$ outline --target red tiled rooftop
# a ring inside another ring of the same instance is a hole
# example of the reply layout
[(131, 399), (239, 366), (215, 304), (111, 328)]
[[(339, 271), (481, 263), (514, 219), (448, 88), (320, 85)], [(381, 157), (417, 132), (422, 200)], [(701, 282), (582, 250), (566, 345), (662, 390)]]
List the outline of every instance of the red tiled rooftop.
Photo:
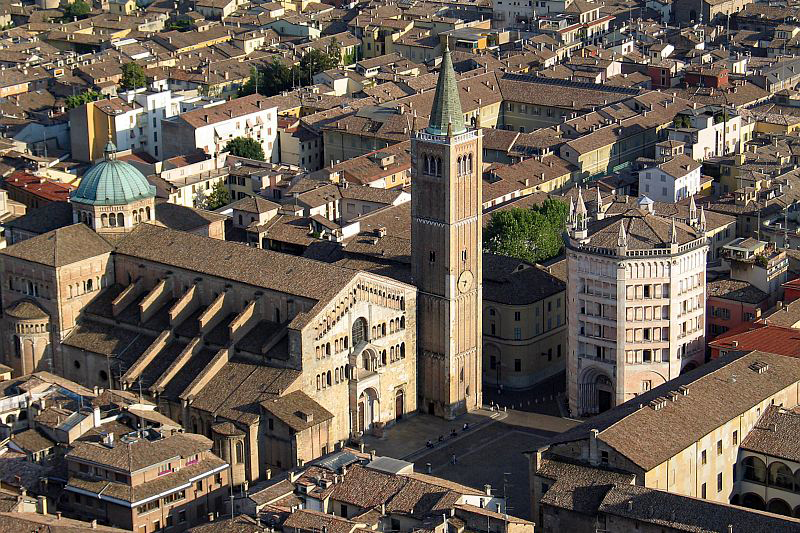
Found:
[(800, 330), (777, 326), (752, 324), (753, 329), (742, 332), (728, 332), (709, 343), (710, 348), (721, 350), (749, 351), (756, 350), (787, 356), (800, 357)]
[(50, 201), (67, 201), (69, 198), (69, 194), (74, 188), (72, 185), (60, 183), (49, 179), (22, 172), (16, 172), (5, 179), (6, 187), (14, 187), (18, 189), (27, 191), (29, 193)]

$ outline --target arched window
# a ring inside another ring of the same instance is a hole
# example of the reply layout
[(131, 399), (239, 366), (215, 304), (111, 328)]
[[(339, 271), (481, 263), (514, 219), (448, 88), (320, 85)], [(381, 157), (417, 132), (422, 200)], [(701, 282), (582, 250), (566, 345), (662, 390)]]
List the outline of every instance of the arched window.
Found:
[(469, 173), (472, 173), (473, 171), (473, 157), (471, 153), (470, 153), (467, 158), (468, 163), (468, 167), (467, 169)]
[(424, 158), (424, 171), (427, 175), (431, 173), (431, 165), (430, 156), (425, 155)]
[(386, 350), (383, 350), (381, 353), (381, 365), (384, 366), (387, 364), (387, 354)]
[(109, 215), (109, 226), (112, 227), (116, 227), (116, 215), (112, 213), (110, 214)]
[(339, 369), (338, 366), (335, 370), (334, 374), (335, 382), (336, 383), (338, 384), (340, 379), (339, 374)]
[(442, 174), (442, 170), (441, 166), (442, 166), (441, 162), (441, 158), (437, 157), (435, 161), (435, 172), (436, 176), (441, 176)]
[(348, 349), (348, 338), (346, 335), (343, 340), (344, 342), (344, 349)]
[(395, 358), (395, 349), (393, 345), (390, 349), (390, 361), (393, 362), (394, 362)]
[(316, 378), (316, 382), (317, 390), (320, 390), (321, 388), (321, 379), (320, 375), (317, 375)]
[(134, 211), (133, 214), (133, 218), (134, 224), (138, 224), (139, 222), (139, 213), (138, 211)]
[(14, 336), (14, 351), (15, 355), (17, 358), (21, 358), (22, 351), (22, 347), (20, 339), (18, 336)]
[(403, 343), (401, 343), (400, 348), (400, 359), (405, 358), (405, 344)]
[(766, 482), (766, 465), (759, 457), (749, 456), (742, 461), (742, 465), (744, 470), (743, 475), (743, 480), (754, 481), (760, 483)]
[(370, 361), (369, 354), (365, 352), (362, 357), (362, 363), (364, 370), (370, 370)]
[(400, 328), (401, 330), (405, 329), (405, 321), (404, 316), (401, 316), (400, 319)]
[(386, 327), (386, 323), (383, 323), (381, 327), (381, 333), (384, 337), (386, 335), (386, 331), (387, 331)]
[(20, 421), (27, 420), (28, 416), (28, 414), (27, 410), (23, 410), (19, 412), (18, 417), (18, 421)]
[(332, 385), (332, 372), (329, 370), (328, 369), (326, 376), (327, 381), (327, 385), (330, 386)]
[(124, 216), (122, 213), (118, 213), (117, 216), (117, 226), (122, 227), (124, 227), (125, 223), (124, 222)]
[(93, 291), (93, 281), (90, 277), (90, 279), (86, 280), (86, 291)]
[(457, 159), (457, 173), (460, 175), (463, 171), (463, 160), (461, 156), (460, 155)]
[(240, 213), (240, 215), (238, 215), (238, 223), (240, 226), (243, 225), (243, 217)]
[(236, 444), (236, 461), (239, 465), (240, 464), (244, 462), (244, 447), (242, 442), (240, 441), (239, 440)]
[(794, 487), (794, 477), (792, 471), (782, 462), (776, 461), (769, 465), (769, 485), (792, 491)]
[(367, 340), (367, 323), (365, 318), (359, 317), (353, 324), (351, 333), (353, 338), (353, 346), (357, 346), (361, 342)]
[(12, 414), (7, 416), (6, 423), (8, 425), (12, 425), (16, 422), (16, 418), (15, 415)]
[(151, 211), (149, 206), (145, 208), (146, 218), (146, 220), (151, 220)]

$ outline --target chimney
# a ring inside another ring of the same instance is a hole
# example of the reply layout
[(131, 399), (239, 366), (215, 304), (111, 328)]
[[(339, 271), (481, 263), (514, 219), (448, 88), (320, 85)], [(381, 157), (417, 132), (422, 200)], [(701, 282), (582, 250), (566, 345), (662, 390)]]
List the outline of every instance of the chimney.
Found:
[(373, 461), (376, 459), (376, 454), (375, 450), (371, 450), (369, 453), (370, 460)]
[(56, 514), (57, 520), (61, 520), (62, 516), (62, 513), (60, 511), (56, 512)]
[(97, 406), (93, 408), (93, 427), (99, 427), (101, 424), (101, 417), (100, 408)]
[(95, 519), (94, 518), (91, 522), (91, 529), (97, 529), (97, 520)]
[(589, 461), (590, 465), (595, 466), (599, 466), (599, 461), (597, 445), (597, 437), (600, 432), (596, 429), (591, 429), (589, 435)]
[(48, 507), (47, 500), (46, 496), (37, 496), (37, 513), (44, 515), (47, 515)]
[(214, 518), (214, 513), (208, 513), (208, 522), (213, 522), (215, 517)]

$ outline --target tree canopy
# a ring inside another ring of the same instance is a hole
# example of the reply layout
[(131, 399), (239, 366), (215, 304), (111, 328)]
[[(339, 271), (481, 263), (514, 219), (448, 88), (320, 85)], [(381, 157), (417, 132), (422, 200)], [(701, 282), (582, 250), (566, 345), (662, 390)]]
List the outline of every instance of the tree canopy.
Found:
[(333, 38), (327, 52), (314, 49), (308, 50), (301, 59), (298, 65), (288, 66), (276, 59), (269, 63), (251, 68), (250, 79), (239, 89), (239, 96), (244, 96), (256, 93), (266, 96), (273, 96), (298, 86), (304, 86), (313, 84), (313, 76), (325, 70), (338, 66), (341, 50), (337, 41)]
[(198, 207), (210, 210), (214, 210), (224, 206), (231, 202), (231, 195), (221, 180), (216, 182), (208, 196), (204, 197), (201, 202), (198, 202)]
[(99, 92), (92, 90), (87, 90), (75, 95), (71, 95), (66, 98), (66, 105), (67, 109), (72, 109), (80, 106), (87, 103), (99, 100), (102, 96)]
[(484, 233), (483, 240), (485, 250), (489, 252), (513, 257), (532, 262), (541, 262), (552, 258), (560, 254), (564, 244), (562, 234), (566, 226), (568, 207), (564, 202), (549, 198), (541, 206), (529, 208), (513, 208), (493, 213)]
[(225, 148), (230, 154), (240, 157), (262, 161), (266, 160), (262, 145), (254, 139), (243, 137), (236, 137), (228, 142)]
[(122, 73), (121, 86), (125, 89), (134, 89), (146, 87), (146, 78), (143, 67), (136, 63), (127, 63), (122, 66)]
[(64, 7), (64, 21), (71, 21), (75, 18), (85, 18), (91, 11), (91, 6), (85, 0), (78, 0)]

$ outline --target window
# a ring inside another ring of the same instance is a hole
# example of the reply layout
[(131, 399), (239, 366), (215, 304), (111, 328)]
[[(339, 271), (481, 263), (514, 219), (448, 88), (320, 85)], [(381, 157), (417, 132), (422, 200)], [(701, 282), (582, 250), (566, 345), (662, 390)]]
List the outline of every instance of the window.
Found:
[(703, 483), (701, 487), (701, 498), (706, 499), (707, 497), (707, 488), (706, 483)]
[(137, 506), (137, 514), (144, 514), (159, 508), (159, 502), (158, 498), (150, 501), (144, 504)]
[(651, 380), (645, 380), (643, 381), (642, 382), (642, 391), (645, 392), (651, 390), (652, 383)]
[(723, 473), (721, 472), (717, 474), (717, 492), (721, 492), (723, 489)]
[(738, 446), (738, 430), (735, 430), (732, 435), (732, 445), (736, 446), (737, 444)]
[(722, 455), (723, 451), (723, 443), (721, 439), (717, 441), (717, 455)]
[(180, 510), (178, 514), (178, 522), (181, 523), (185, 523), (187, 519), (186, 518), (186, 510)]
[(495, 368), (496, 370), (497, 362), (496, 356), (492, 355), (491, 354), (489, 362), (490, 364), (490, 369), (494, 370)]
[(609, 453), (606, 451), (601, 451), (601, 464), (608, 465), (609, 461)]
[(435, 251), (430, 251), (429, 256), (429, 261), (431, 262), (435, 262)]
[(514, 330), (514, 336), (515, 340), (521, 340), (521, 328), (517, 327), (515, 327)]
[(521, 372), (521, 359), (515, 359), (514, 368), (516, 373), (517, 372)]
[(707, 455), (706, 450), (702, 450), (701, 455), (701, 463), (702, 465), (706, 465), (707, 463)]

